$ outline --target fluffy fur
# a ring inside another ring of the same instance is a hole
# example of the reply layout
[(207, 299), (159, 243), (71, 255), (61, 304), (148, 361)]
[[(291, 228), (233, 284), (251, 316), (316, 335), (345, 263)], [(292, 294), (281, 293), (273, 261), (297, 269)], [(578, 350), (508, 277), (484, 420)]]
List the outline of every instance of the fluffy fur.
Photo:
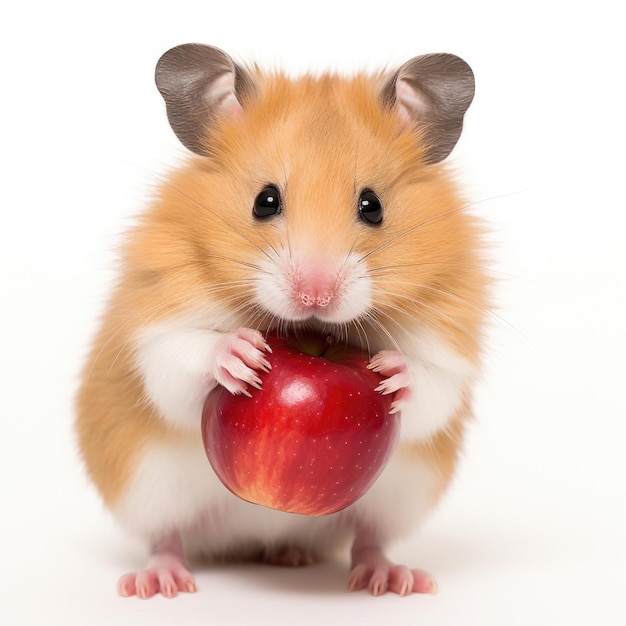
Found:
[[(420, 135), (397, 110), (381, 108), (378, 96), (384, 76), (320, 76), (290, 80), (280, 74), (254, 76), (258, 93), (239, 112), (224, 116), (207, 139), (208, 157), (192, 156), (159, 187), (157, 197), (128, 236), (122, 255), (122, 270), (87, 364), (77, 403), (77, 433), (86, 468), (105, 501), (124, 526), (151, 542), (172, 529), (179, 531), (188, 552), (247, 554), (280, 544), (295, 544), (319, 554), (346, 543), (362, 530), (383, 545), (412, 531), (442, 494), (452, 477), (470, 410), (471, 387), (479, 365), (488, 282), (481, 268), (481, 224), (463, 209), (465, 203), (443, 164), (426, 164)], [(378, 482), (358, 503), (328, 518), (300, 518), (237, 501), (216, 479), (204, 455), (199, 428), (202, 403), (207, 393), (219, 380), (212, 367), (219, 337), (245, 326), (263, 331), (273, 325), (286, 332), (307, 317), (297, 293), (306, 282), (327, 284), (333, 300), (306, 322), (363, 344), (375, 355), (384, 349), (400, 353), (406, 361), (410, 391), (402, 403), (402, 443)], [(251, 210), (256, 194), (271, 182), (283, 193), (284, 216), (256, 223)], [(384, 200), (384, 222), (377, 228), (357, 220), (357, 199), (364, 188), (372, 189)]]

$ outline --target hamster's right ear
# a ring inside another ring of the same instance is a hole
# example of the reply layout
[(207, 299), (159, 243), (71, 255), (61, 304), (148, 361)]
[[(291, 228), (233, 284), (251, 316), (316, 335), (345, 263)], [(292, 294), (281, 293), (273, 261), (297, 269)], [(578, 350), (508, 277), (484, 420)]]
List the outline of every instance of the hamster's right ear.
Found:
[(400, 67), (387, 83), (381, 93), (381, 99), (386, 106), (395, 107), (403, 120), (421, 129), (426, 147), (425, 160), (430, 163), (436, 163), (446, 158), (455, 146), (461, 134), (464, 114), (470, 105), (474, 96), (474, 75), (469, 65), (457, 56), (450, 54), (435, 53), (415, 57)]
[(221, 115), (238, 114), (242, 112), (242, 103), (255, 92), (254, 82), (247, 72), (233, 62), (230, 56), (217, 48), (200, 44), (184, 44), (173, 48), (162, 55), (156, 66), (155, 77), (157, 88), (165, 100), (168, 119), (173, 130), (181, 142), (190, 150), (199, 154), (207, 154), (207, 135), (213, 122)]

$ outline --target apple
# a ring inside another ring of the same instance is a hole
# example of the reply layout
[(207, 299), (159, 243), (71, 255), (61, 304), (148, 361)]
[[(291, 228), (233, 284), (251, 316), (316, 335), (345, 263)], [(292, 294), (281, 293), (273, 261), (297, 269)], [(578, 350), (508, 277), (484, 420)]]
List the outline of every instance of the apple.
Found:
[(244, 500), (288, 512), (309, 515), (327, 515), (351, 505), (368, 490), (382, 471), (397, 445), (400, 427), (400, 413), (389, 414), (393, 395), (383, 395), (375, 390), (383, 376), (368, 369), (369, 355), (356, 347), (333, 341), (331, 337), (308, 333), (287, 338), (271, 333), (265, 338), (272, 351), (267, 357), (272, 371), (260, 373), (262, 389), (250, 389), (252, 397), (231, 394), (224, 387), (217, 387), (207, 396), (202, 417), (202, 433), (206, 453), (216, 474), (229, 490)]

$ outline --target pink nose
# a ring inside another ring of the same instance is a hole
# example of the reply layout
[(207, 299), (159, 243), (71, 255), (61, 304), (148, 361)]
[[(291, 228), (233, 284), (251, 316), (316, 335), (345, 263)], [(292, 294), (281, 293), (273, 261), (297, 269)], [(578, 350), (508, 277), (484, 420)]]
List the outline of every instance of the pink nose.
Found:
[(328, 294), (317, 296), (311, 294), (303, 291), (298, 294), (299, 301), (304, 305), (308, 307), (316, 306), (319, 307), (325, 307), (329, 305), (333, 298), (333, 294)]
[(330, 264), (326, 259), (316, 257), (304, 261), (299, 269), (298, 277), (293, 286), (293, 296), (301, 306), (312, 309), (329, 307), (336, 299), (340, 282), (337, 270), (334, 265)]

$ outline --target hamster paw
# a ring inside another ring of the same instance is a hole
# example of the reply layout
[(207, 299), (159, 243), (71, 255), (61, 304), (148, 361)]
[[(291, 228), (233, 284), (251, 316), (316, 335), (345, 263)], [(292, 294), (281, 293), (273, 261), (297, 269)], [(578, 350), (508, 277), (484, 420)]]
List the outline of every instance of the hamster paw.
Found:
[(392, 403), (390, 413), (395, 413), (401, 411), (404, 406), (408, 403), (410, 396), (410, 376), (405, 358), (400, 352), (393, 350), (382, 350), (371, 359), (368, 368), (386, 377), (376, 389), (384, 395), (395, 393), (394, 401)]
[(118, 591), (121, 596), (128, 597), (135, 595), (141, 599), (147, 599), (159, 593), (168, 598), (174, 598), (179, 591), (192, 593), (196, 591), (195, 581), (190, 572), (180, 563), (169, 562), (166, 558), (151, 563), (150, 567), (144, 570), (123, 575), (118, 582)]
[(173, 533), (165, 537), (154, 548), (146, 569), (136, 572), (123, 575), (118, 582), (117, 588), (120, 596), (127, 597), (135, 595), (141, 599), (147, 599), (159, 593), (168, 598), (174, 598), (179, 591), (191, 593), (196, 592), (196, 585), (193, 577), (184, 564), (182, 546), (179, 535)]
[(234, 332), (225, 333), (218, 341), (213, 351), (209, 371), (214, 380), (233, 394), (242, 394), (251, 396), (246, 387), (251, 386), (258, 389), (261, 387), (261, 380), (257, 374), (258, 370), (270, 371), (271, 367), (263, 352), (272, 352), (260, 332), (247, 328), (241, 328)]
[(379, 596), (389, 591), (404, 596), (414, 593), (436, 594), (439, 589), (435, 580), (428, 572), (417, 569), (410, 569), (404, 566), (392, 564), (379, 548), (366, 548), (357, 550), (353, 549), (352, 568), (349, 576), (348, 587), (351, 592), (366, 589), (372, 596)]

